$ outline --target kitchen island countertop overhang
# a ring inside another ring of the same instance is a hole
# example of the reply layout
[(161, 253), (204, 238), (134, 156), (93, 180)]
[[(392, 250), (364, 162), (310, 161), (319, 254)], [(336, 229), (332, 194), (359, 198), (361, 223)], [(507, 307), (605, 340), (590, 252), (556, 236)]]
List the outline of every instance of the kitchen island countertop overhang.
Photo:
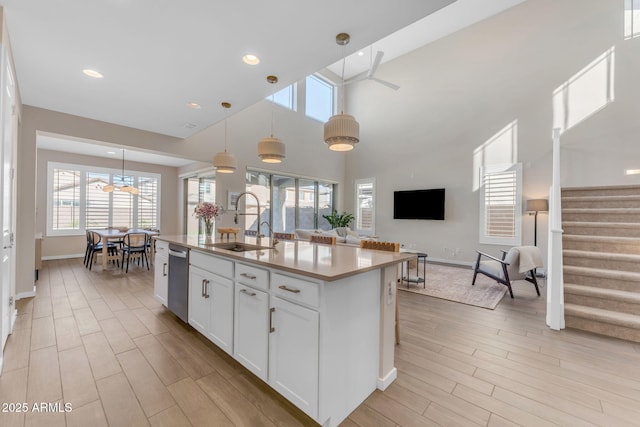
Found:
[(215, 239), (209, 242), (203, 235), (158, 235), (153, 238), (185, 246), (195, 250), (221, 255), (237, 260), (282, 270), (306, 276), (325, 281), (333, 281), (369, 271), (380, 269), (407, 261), (415, 257), (413, 253), (392, 252), (364, 249), (349, 245), (332, 245), (312, 243), (300, 240), (290, 241), (280, 241), (275, 247), (271, 247), (271, 239), (263, 237), (260, 241), (255, 237), (248, 237), (237, 242), (267, 247), (263, 249), (237, 252), (212, 246), (214, 244), (236, 242), (232, 239)]

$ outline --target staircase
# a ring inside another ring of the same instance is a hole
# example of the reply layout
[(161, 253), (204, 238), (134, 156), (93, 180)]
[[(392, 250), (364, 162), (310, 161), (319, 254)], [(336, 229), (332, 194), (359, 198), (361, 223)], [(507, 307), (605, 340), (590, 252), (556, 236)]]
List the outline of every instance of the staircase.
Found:
[(562, 192), (563, 262), (565, 312), (566, 327), (589, 331), (640, 343), (640, 186), (608, 187), (564, 188)]

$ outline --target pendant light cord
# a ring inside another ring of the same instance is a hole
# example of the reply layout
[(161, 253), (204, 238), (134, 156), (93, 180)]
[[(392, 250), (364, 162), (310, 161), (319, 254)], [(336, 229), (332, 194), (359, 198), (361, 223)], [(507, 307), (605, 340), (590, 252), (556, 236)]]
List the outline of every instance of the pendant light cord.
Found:
[(344, 86), (344, 78), (346, 62), (345, 51), (345, 45), (342, 45), (342, 50), (343, 62), (342, 66), (341, 83), (341, 114), (344, 114), (344, 91), (345, 93)]

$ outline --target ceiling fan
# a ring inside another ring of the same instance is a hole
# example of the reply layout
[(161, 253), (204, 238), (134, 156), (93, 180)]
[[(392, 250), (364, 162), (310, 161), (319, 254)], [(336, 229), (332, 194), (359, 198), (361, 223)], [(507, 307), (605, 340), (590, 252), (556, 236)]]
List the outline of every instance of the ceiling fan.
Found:
[[(380, 64), (382, 59), (384, 55), (384, 51), (377, 51), (375, 58), (372, 62), (369, 69), (366, 74), (360, 75), (362, 76), (352, 78), (346, 81), (345, 80), (345, 84), (349, 84), (360, 81), (367, 80), (372, 80), (377, 82), (394, 90), (399, 90), (400, 86), (385, 80), (375, 77), (375, 73)], [(370, 58), (373, 57), (371, 48), (371, 53)]]

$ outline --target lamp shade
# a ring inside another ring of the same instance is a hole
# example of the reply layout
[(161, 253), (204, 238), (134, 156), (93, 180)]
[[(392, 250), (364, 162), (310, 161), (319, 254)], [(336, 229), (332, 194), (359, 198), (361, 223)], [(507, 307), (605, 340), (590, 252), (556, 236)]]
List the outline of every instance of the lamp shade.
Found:
[(355, 144), (359, 142), (359, 124), (353, 116), (345, 114), (339, 114), (331, 117), (324, 125), (324, 139), (330, 149), (334, 151), (348, 151), (353, 149)]
[(549, 204), (547, 199), (531, 199), (526, 201), (526, 211), (531, 212), (548, 212), (549, 208)]
[(217, 172), (224, 173), (232, 173), (236, 171), (237, 165), (237, 161), (234, 155), (226, 151), (222, 152), (219, 152), (215, 155), (213, 160), (213, 164)]
[(271, 137), (267, 137), (260, 140), (258, 144), (258, 154), (262, 161), (266, 163), (281, 163), (285, 156), (285, 146), (279, 138)]

